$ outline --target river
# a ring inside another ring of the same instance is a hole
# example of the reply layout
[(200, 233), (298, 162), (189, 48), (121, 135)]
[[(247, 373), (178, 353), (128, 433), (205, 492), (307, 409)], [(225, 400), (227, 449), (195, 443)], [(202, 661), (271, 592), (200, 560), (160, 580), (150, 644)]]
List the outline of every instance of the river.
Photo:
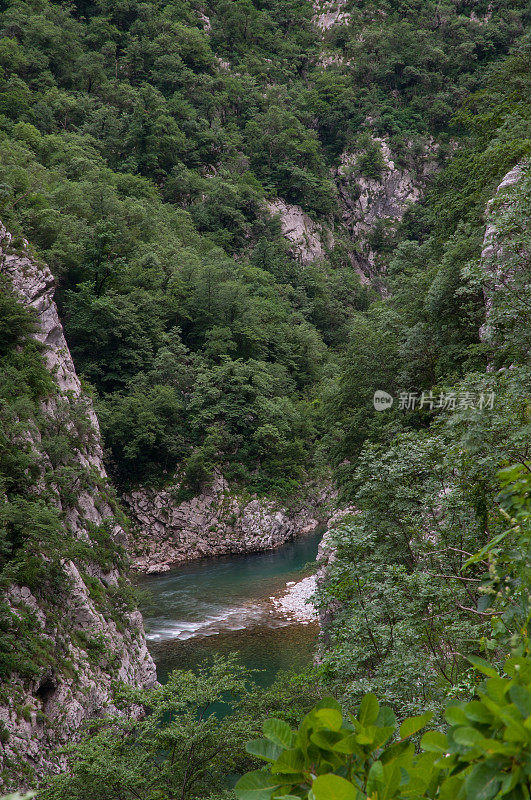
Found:
[(320, 529), (314, 533), (297, 539), (274, 551), (208, 559), (181, 565), (164, 574), (138, 577), (136, 583), (145, 592), (142, 606), (149, 649), (156, 663), (159, 681), (164, 682), (170, 670), (177, 668), (190, 668), (214, 653), (240, 652), (241, 659), (248, 667), (260, 670), (255, 679), (260, 685), (270, 685), (279, 669), (302, 669), (311, 663), (318, 631), (317, 623), (295, 624), (275, 609), (269, 598), (283, 592), (287, 582), (298, 581), (316, 569), (306, 566), (315, 561), (319, 541), (324, 531)]

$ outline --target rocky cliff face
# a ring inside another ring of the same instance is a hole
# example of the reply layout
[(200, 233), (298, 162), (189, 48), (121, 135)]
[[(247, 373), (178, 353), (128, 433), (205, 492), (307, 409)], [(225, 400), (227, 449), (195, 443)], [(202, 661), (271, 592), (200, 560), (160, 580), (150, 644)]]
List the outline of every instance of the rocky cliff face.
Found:
[[(155, 668), (146, 646), (141, 615), (129, 599), (122, 555), (126, 541), (103, 465), (98, 423), (90, 401), (84, 395), (65, 340), (54, 300), (54, 281), (49, 269), (28, 256), (12, 249), (10, 236), (0, 223), (0, 271), (13, 286), (23, 305), (35, 310), (39, 328), (34, 336), (43, 346), (43, 356), (57, 388), (42, 404), (42, 424), (52, 426), (56, 436), (70, 442), (69, 454), (59, 457), (47, 452), (41, 426), (32, 423), (22, 435), (39, 465), (40, 477), (36, 478), (34, 490), (36, 497), (47, 487), (46, 501), (61, 518), (66, 557), (61, 562), (61, 588), (51, 595), (44, 588), (31, 590), (25, 585), (12, 585), (2, 592), (2, 629), (16, 629), (18, 620), (30, 620), (37, 653), (44, 648), (49, 656), (35, 658), (33, 679), (12, 674), (2, 683), (0, 695), (0, 771), (7, 789), (31, 784), (36, 777), (61, 765), (55, 749), (69, 741), (83, 722), (102, 713), (111, 704), (111, 683), (115, 678), (134, 686), (148, 686), (155, 682)], [(67, 472), (70, 477), (68, 488), (60, 477)]]
[(143, 488), (132, 492), (124, 498), (132, 523), (133, 568), (148, 573), (168, 571), (172, 565), (206, 556), (215, 556), (275, 549), (294, 537), (303, 535), (315, 529), (321, 519), (326, 518), (328, 504), (332, 497), (332, 491), (315, 488), (308, 492), (308, 499), (302, 499), (290, 510), (272, 501), (232, 493), (222, 476), (217, 475), (211, 487), (189, 501), (179, 503), (175, 498), (177, 486), (159, 490)]
[(303, 210), (300, 206), (290, 204), (282, 199), (277, 199), (268, 203), (268, 209), (271, 214), (280, 216), (281, 232), (291, 244), (291, 253), (303, 265), (324, 257), (327, 249), (331, 249), (334, 245), (333, 234), (326, 228), (316, 223)]
[(334, 248), (335, 238), (341, 239), (362, 282), (366, 284), (372, 283), (377, 289), (380, 270), (378, 262), (378, 240), (392, 236), (410, 205), (418, 201), (430, 176), (437, 168), (435, 142), (427, 142), (422, 153), (407, 158), (408, 164), (399, 164), (386, 141), (373, 135), (371, 142), (380, 152), (381, 168), (370, 178), (360, 165), (364, 152), (346, 151), (341, 156), (339, 165), (330, 172), (338, 190), (338, 201), (341, 220), (335, 232), (329, 227), (316, 223), (302, 208), (279, 199), (270, 202), (267, 207), (270, 214), (280, 216), (281, 232), (290, 243), (291, 255), (303, 265), (325, 258), (328, 252)]
[(498, 358), (526, 362), (531, 346), (531, 325), (525, 325), (524, 320), (529, 318), (529, 308), (531, 300), (531, 239), (527, 228), (529, 216), (529, 186), (531, 179), (530, 165), (524, 163), (516, 166), (506, 174), (497, 189), (496, 195), (487, 205), (487, 223), (480, 263), (484, 289), (486, 320), (480, 331), (481, 340), (489, 346), (491, 352), (490, 369)]
[(376, 238), (391, 236), (410, 205), (419, 200), (428, 177), (436, 169), (435, 150), (433, 143), (427, 145), (417, 165), (399, 165), (385, 140), (379, 137), (372, 137), (372, 141), (380, 150), (381, 170), (369, 178), (359, 166), (361, 152), (346, 152), (342, 154), (341, 162), (334, 175), (338, 190), (343, 225), (353, 246), (349, 248), (353, 264), (363, 282), (377, 282), (378, 269), (377, 258), (378, 254)]
[(314, 14), (313, 19), (313, 23), (320, 31), (326, 31), (335, 26), (345, 24), (349, 22), (351, 16), (349, 12), (345, 10), (346, 0), (314, 0), (313, 5)]

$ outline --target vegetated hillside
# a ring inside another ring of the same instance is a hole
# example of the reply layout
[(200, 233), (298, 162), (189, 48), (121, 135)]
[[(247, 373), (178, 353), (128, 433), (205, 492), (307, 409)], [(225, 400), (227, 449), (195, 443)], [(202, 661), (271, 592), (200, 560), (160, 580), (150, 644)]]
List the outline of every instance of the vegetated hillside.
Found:
[[(127, 708), (142, 704), (150, 713), (142, 721), (108, 717), (72, 751), (68, 769), (40, 792), (45, 800), (115, 800), (118, 792), (127, 799), (154, 792), (162, 800), (178, 797), (201, 800), (270, 800), (275, 797), (363, 800), (378, 796), (404, 800), (476, 800), (480, 797), (524, 798), (529, 784), (529, 698), (531, 675), (527, 627), (530, 617), (529, 549), (530, 545), (529, 389), (529, 335), (523, 316), (529, 302), (529, 245), (525, 225), (529, 210), (529, 165), (523, 164), (510, 171), (490, 207), (482, 260), (475, 274), (485, 287), (488, 307), (482, 337), (499, 371), (471, 373), (444, 391), (476, 406), (427, 412), (421, 428), (391, 435), (389, 428), (361, 451), (356, 472), (344, 486), (356, 492), (357, 510), (327, 536), (333, 557), (325, 566), (318, 599), (326, 620), (319, 664), (302, 676), (281, 676), (271, 691), (257, 689), (233, 659), (216, 659), (210, 669), (201, 666), (193, 673), (176, 670), (166, 686), (146, 692), (122, 692), (121, 701)], [(217, 718), (208, 711), (231, 695), (234, 713)], [(250, 769), (233, 790), (227, 787), (227, 776)], [(419, 752), (417, 733), (431, 727), (422, 738)]]
[[(293, 729), (285, 719), (269, 719), (263, 725), (264, 738), (248, 741), (246, 748), (258, 760), (234, 787), (237, 800), (280, 796), (322, 800), (383, 798), (427, 800), (477, 800), (481, 798), (527, 798), (530, 790), (531, 653), (528, 641), (531, 616), (531, 466), (530, 360), (531, 240), (528, 229), (531, 179), (530, 159), (524, 159), (505, 175), (489, 205), (481, 259), (461, 266), (462, 277), (484, 289), (485, 311), (481, 334), (490, 371), (472, 370), (455, 383), (440, 382), (421, 393), (404, 391), (402, 399), (410, 421), (374, 428), (343, 477), (344, 488), (355, 504), (326, 535), (317, 596), (323, 626), (317, 673), (327, 694)], [(423, 300), (428, 308), (446, 275), (445, 261)], [(412, 426), (414, 397), (419, 424)], [(457, 161), (445, 175), (456, 174)], [(460, 241), (458, 228), (451, 240)]]
[(359, 455), (343, 473), (344, 488), (354, 506), (352, 515), (340, 521), (327, 540), (335, 555), (321, 583), (318, 602), (325, 621), (321, 655), (325, 678), (354, 704), (369, 690), (394, 707), (400, 716), (429, 710), (439, 715), (446, 697), (468, 698), (475, 682), (467, 657), (482, 653), (500, 664), (512, 647), (523, 646), (529, 619), (529, 516), (520, 541), (514, 530), (510, 542), (499, 546), (492, 561), (485, 557), (466, 569), (471, 555), (502, 538), (510, 518), (516, 527), (518, 503), (507, 509), (506, 500), (521, 491), (521, 511), (529, 511), (529, 482), (531, 431), (529, 403), (530, 367), (529, 311), (531, 242), (524, 226), (529, 218), (530, 166), (510, 172), (512, 182), (500, 191), (491, 212), (490, 233), (480, 265), (491, 305), (484, 329), (486, 347), (492, 354), (489, 373), (471, 369), (459, 381), (443, 381), (403, 398), (407, 404), (416, 395), (417, 409), (397, 413), (409, 418), (409, 424), (391, 423), (362, 446)]
[[(330, 621), (319, 670), (265, 694), (245, 693), (239, 668), (219, 662), (211, 676), (178, 675), (167, 689), (122, 695), (121, 706), (154, 709), (140, 725), (127, 716), (85, 739), (63, 776), (46, 791), (55, 800), (116, 800), (117, 786), (124, 797), (230, 798), (225, 775), (253, 764), (241, 751), (242, 740), (268, 711), (293, 723), (316, 695), (332, 691), (347, 704), (371, 687), (400, 715), (426, 706), (439, 713), (446, 695), (470, 696), (474, 681), (462, 656), (486, 649), (497, 662), (519, 641), (526, 619), (525, 551), (518, 540), (500, 554), (495, 580), (479, 589), (483, 566), (461, 575), (462, 558), (502, 531), (503, 516), (527, 501), (522, 463), (527, 463), (528, 297), (523, 220), (528, 211), (529, 114), (523, 4), (365, 3), (342, 7), (339, 22), (323, 31), (308, 2), (189, 4), (4, 3), (0, 21), (1, 211), (10, 228), (46, 258), (57, 280), (60, 309), (76, 366), (93, 391), (113, 476), (120, 488), (141, 482), (161, 482), (179, 466), (191, 491), (209, 479), (215, 467), (255, 492), (290, 492), (311, 469), (333, 470), (343, 498), (360, 512), (335, 535), (336, 559), (321, 590), (320, 602)], [(7, 578), (26, 567), (36, 530), (50, 550), (50, 561), (29, 561), (29, 578), (47, 598), (55, 587), (39, 570), (55, 568), (77, 543), (61, 540), (54, 511), (41, 515), (31, 454), (8, 445), (5, 484), (26, 507), (32, 527), (9, 518), (5, 542)], [(16, 339), (6, 325), (7, 407), (15, 395), (10, 375), (23, 390), (7, 423), (35, 418), (49, 389), (25, 321), (5, 290), (7, 316), (22, 334)], [(323, 229), (323, 258), (300, 264), (266, 207), (275, 197), (299, 206)], [(521, 164), (511, 200), (501, 194), (493, 209), (500, 243), (494, 267), (480, 261), (486, 204), (505, 174)], [(72, 442), (54, 429), (46, 440), (61, 472), (49, 480), (69, 497)], [(494, 409), (437, 410), (440, 393), (495, 395)], [(197, 711), (230, 692), (243, 697), (240, 712), (219, 725)], [(377, 187), (394, 175), (407, 193), (399, 211), (375, 210)], [(437, 397), (433, 408), (399, 409), (400, 392)], [(115, 545), (98, 529), (94, 557), (119, 561)], [(371, 399), (378, 388), (395, 395), (393, 410), (377, 414)], [(362, 229), (351, 208), (367, 200), (374, 224)], [(28, 670), (39, 660), (32, 631), (21, 631), (30, 647)], [(521, 464), (503, 476), (505, 500), (497, 501), (499, 467)], [(88, 574), (93, 604), (109, 600)], [(103, 658), (99, 642), (84, 642), (94, 662)], [(121, 590), (114, 595), (120, 614), (127, 599)], [(378, 292), (360, 282), (370, 273)], [(491, 298), (486, 326), (484, 291)], [(29, 712), (15, 708), (17, 725)], [(370, 271), (359, 266), (370, 252)]]
[[(227, 478), (259, 491), (286, 492), (296, 486), (314, 460), (314, 441), (325, 431), (317, 400), (336, 371), (337, 356), (349, 340), (355, 344), (363, 313), (374, 295), (353, 269), (360, 246), (345, 223), (345, 203), (355, 202), (361, 180), (378, 182), (385, 167), (379, 139), (390, 145), (397, 170), (407, 169), (413, 185), (422, 172), (426, 153), (442, 162), (470, 132), (463, 104), (484, 84), (485, 76), (522, 34), (523, 3), (367, 3), (345, 8), (343, 23), (322, 32), (308, 0), (257, 2), (212, 3), (6, 3), (0, 19), (2, 211), (11, 228), (28, 239), (46, 259), (59, 282), (58, 296), (67, 336), (79, 372), (94, 388), (111, 471), (121, 485), (158, 481), (179, 466), (190, 488), (196, 489), (221, 465)], [(265, 204), (276, 196), (301, 207), (336, 235), (320, 261), (300, 267)], [(402, 232), (384, 220), (368, 234), (378, 270), (384, 271), (402, 238), (418, 242), (412, 261), (425, 267), (424, 284), (435, 274), (439, 253), (425, 250), (426, 221), (420, 217)], [(479, 188), (470, 184), (476, 211), (522, 150), (519, 137), (479, 165)], [(348, 186), (338, 194), (333, 178), (344, 154), (350, 154)], [(448, 353), (442, 370), (462, 369), (460, 346)], [(487, 110), (478, 136), (487, 137), (500, 112)], [(475, 319), (454, 335), (475, 339)], [(472, 103), (489, 104), (490, 90), (484, 90)], [(391, 275), (410, 268), (395, 259)], [(518, 99), (501, 111), (518, 113)], [(410, 259), (403, 244), (399, 258)], [(454, 206), (444, 200), (444, 215)]]
[[(389, 257), (385, 281), (390, 295), (356, 318), (336, 382), (329, 385), (324, 405), (328, 431), (321, 447), (334, 459), (336, 476), (354, 513), (329, 535), (333, 556), (320, 587), (319, 602), (326, 628), (320, 651), (325, 681), (354, 704), (368, 690), (392, 705), (399, 715), (429, 710), (441, 715), (446, 697), (469, 698), (477, 681), (465, 657), (484, 653), (500, 666), (513, 647), (516, 654), (528, 653), (527, 630), (529, 619), (529, 497), (528, 475), (531, 438), (529, 407), (531, 244), (529, 237), (529, 96), (526, 90), (525, 43), (488, 73), (483, 87), (469, 98), (455, 117), (465, 123), (470, 135), (433, 182), (424, 201), (408, 211), (400, 231), (402, 238)], [(392, 409), (375, 414), (371, 401), (376, 389), (384, 389), (396, 398)], [(466, 560), (490, 542), (501, 544), (489, 561), (486, 555), (465, 571)], [(497, 194), (488, 187), (501, 164), (507, 165)], [(513, 526), (510, 541), (504, 539), (509, 517)], [(492, 197), (485, 212), (487, 190)]]

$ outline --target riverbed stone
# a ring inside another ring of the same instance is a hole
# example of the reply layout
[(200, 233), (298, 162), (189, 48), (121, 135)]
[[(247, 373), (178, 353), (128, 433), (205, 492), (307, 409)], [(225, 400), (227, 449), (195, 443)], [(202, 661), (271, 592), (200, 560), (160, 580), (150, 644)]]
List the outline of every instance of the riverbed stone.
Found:
[(318, 614), (316, 609), (312, 602), (312, 598), (316, 590), (316, 575), (311, 575), (298, 582), (291, 581), (287, 583), (285, 591), (277, 597), (272, 597), (274, 608), (277, 614), (291, 621), (306, 624), (318, 621)]

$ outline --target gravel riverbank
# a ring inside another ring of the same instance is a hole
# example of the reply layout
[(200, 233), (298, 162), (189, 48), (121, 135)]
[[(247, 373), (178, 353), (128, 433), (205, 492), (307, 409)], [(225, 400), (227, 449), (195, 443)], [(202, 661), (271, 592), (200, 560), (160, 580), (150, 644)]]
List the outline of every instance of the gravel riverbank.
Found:
[(317, 612), (310, 599), (316, 591), (316, 578), (312, 575), (298, 582), (287, 582), (286, 589), (282, 595), (271, 598), (275, 611), (271, 613), (276, 613), (286, 617), (295, 622), (306, 624), (317, 621), (318, 617)]

